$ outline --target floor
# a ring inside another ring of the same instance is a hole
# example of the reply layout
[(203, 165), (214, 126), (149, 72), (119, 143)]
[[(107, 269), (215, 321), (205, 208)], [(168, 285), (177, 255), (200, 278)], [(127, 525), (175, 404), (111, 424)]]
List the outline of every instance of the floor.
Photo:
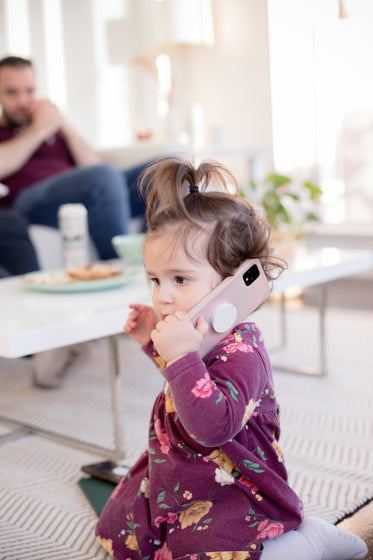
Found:
[[(329, 306), (351, 308), (365, 310), (373, 310), (373, 283), (357, 279), (356, 280), (336, 281), (329, 284), (327, 297)], [(351, 531), (361, 537), (366, 542), (369, 551), (365, 560), (373, 560), (373, 500), (350, 517), (337, 524), (342, 529)], [(304, 300), (308, 305), (317, 304), (317, 290), (311, 287), (304, 295)]]
[[(373, 310), (373, 284), (354, 282), (336, 282), (330, 284), (328, 292), (328, 304), (333, 307), (340, 307), (367, 310)], [(353, 515), (345, 519), (337, 525), (343, 529), (348, 530), (360, 536), (367, 544), (369, 551), (364, 560), (373, 560), (373, 500), (361, 508)], [(316, 289), (309, 289), (304, 295), (304, 300), (308, 305), (317, 304)]]

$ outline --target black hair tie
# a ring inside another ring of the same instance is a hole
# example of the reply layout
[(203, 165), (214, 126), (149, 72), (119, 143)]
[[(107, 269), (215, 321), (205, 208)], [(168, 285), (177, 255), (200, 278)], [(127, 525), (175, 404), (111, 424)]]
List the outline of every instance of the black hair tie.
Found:
[(193, 193), (197, 192), (198, 194), (199, 190), (199, 189), (197, 185), (190, 185), (189, 188), (189, 193)]

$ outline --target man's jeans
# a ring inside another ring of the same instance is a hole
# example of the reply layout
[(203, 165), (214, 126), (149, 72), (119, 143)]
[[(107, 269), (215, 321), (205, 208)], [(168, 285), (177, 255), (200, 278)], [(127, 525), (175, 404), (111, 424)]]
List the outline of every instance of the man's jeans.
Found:
[(8, 276), (22, 274), (40, 269), (36, 253), (28, 234), (28, 221), (12, 209), (0, 209), (0, 278)]
[(130, 197), (127, 181), (127, 174), (131, 189), (131, 202), (134, 207), (135, 215), (141, 215), (143, 208), (137, 189), (137, 181), (139, 173), (145, 168), (146, 164), (134, 167), (121, 173), (107, 163), (88, 167), (77, 167), (26, 188), (18, 195), (13, 204), (12, 208), (20, 213), (31, 223), (54, 227), (58, 227), (57, 218), (58, 209), (61, 204), (72, 203), (81, 203), (86, 206), (88, 213), (88, 225), (91, 238), (95, 244), (101, 259), (117, 258), (111, 242), (113, 236), (127, 233), (129, 222), (131, 216)]

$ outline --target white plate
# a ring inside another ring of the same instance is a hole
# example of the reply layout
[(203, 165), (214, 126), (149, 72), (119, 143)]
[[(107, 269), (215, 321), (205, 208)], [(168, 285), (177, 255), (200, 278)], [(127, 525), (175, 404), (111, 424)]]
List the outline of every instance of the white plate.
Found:
[[(64, 293), (85, 292), (107, 290), (117, 288), (129, 283), (136, 273), (136, 269), (132, 268), (124, 270), (118, 275), (103, 279), (85, 281), (74, 279), (69, 283), (58, 282), (58, 276), (62, 277), (66, 276), (65, 270), (38, 271), (27, 274), (23, 277), (24, 283), (27, 288), (36, 291), (54, 293)], [(46, 275), (53, 278), (54, 282), (49, 284), (43, 283), (43, 279)]]

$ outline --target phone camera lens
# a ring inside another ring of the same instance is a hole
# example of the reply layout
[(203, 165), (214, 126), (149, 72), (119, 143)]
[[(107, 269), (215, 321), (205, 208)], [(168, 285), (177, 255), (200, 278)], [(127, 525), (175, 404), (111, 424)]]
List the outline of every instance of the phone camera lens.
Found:
[(246, 286), (248, 286), (252, 284), (259, 276), (259, 270), (257, 266), (258, 265), (252, 265), (243, 275), (243, 279)]

